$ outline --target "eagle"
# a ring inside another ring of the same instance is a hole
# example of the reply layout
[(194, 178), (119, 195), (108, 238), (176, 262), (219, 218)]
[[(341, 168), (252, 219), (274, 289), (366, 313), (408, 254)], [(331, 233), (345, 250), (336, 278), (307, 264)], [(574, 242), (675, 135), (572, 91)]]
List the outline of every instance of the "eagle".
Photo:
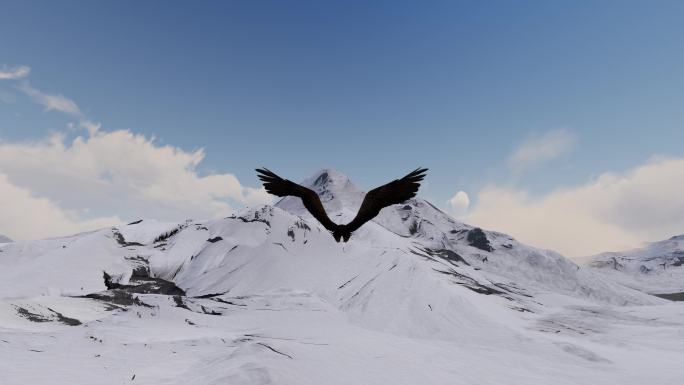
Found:
[(369, 191), (364, 198), (357, 214), (353, 220), (346, 224), (336, 224), (327, 215), (318, 195), (312, 190), (286, 179), (280, 177), (265, 167), (255, 169), (267, 192), (279, 197), (294, 196), (300, 198), (304, 206), (333, 236), (337, 242), (343, 241), (347, 242), (353, 232), (359, 228), (365, 223), (377, 216), (382, 208), (395, 204), (401, 204), (415, 196), (428, 168), (417, 168), (402, 178), (394, 180), (384, 185)]

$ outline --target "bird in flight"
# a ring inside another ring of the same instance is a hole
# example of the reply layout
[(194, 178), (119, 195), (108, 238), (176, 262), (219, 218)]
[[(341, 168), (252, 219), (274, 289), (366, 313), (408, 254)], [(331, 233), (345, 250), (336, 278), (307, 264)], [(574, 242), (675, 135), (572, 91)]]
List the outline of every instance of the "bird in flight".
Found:
[(352, 233), (368, 221), (377, 216), (382, 208), (395, 204), (400, 204), (415, 196), (428, 168), (418, 168), (400, 179), (395, 180), (369, 191), (365, 196), (358, 212), (354, 219), (346, 224), (336, 224), (327, 215), (318, 195), (312, 190), (286, 179), (280, 177), (266, 168), (256, 169), (259, 178), (262, 182), (268, 193), (281, 197), (290, 196), (299, 197), (305, 207), (326, 229), (330, 231), (337, 242), (348, 241)]

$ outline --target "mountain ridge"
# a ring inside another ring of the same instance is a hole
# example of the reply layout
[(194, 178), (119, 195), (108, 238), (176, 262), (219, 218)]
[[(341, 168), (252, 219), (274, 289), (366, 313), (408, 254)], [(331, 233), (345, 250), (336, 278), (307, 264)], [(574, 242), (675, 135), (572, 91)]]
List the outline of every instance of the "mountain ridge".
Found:
[(639, 248), (623, 251), (601, 253), (587, 258), (587, 266), (603, 275), (609, 279), (615, 280), (626, 286), (646, 292), (658, 294), (666, 294), (684, 292), (684, 235), (677, 235), (661, 241), (651, 242)]
[[(19, 368), (7, 373), (10, 383), (72, 384), (77, 379), (110, 384), (131, 381), (133, 366), (139, 382), (166, 384), (391, 383), (395, 384), (494, 383), (556, 384), (593, 383), (599, 375), (606, 383), (640, 384), (655, 377), (663, 384), (676, 384), (680, 377), (668, 375), (668, 369), (684, 356), (684, 350), (653, 348), (653, 336), (664, 346), (677, 336), (673, 327), (678, 309), (665, 300), (619, 285), (575, 264), (555, 252), (529, 247), (506, 235), (460, 223), (419, 197), (385, 209), (373, 220), (361, 227), (347, 243), (340, 244), (294, 200), (285, 198), (273, 205), (252, 206), (226, 218), (168, 223), (145, 219), (121, 226), (55, 239), (17, 242), (0, 246), (0, 336), (7, 349), (0, 349), (0, 360)], [(323, 170), (304, 181), (319, 189), (332, 219), (345, 221), (364, 194), (343, 175)], [(653, 360), (645, 362), (639, 352), (647, 346)], [(88, 371), (56, 369), (75, 365)], [(654, 312), (667, 321), (652, 321)], [(627, 347), (622, 333), (630, 335)], [(540, 375), (540, 361), (547, 371)]]

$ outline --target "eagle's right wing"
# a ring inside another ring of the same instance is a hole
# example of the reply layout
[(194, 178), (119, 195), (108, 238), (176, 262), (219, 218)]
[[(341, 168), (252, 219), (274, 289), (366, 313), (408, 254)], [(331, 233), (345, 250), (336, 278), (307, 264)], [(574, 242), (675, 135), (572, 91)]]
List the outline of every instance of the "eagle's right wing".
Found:
[(318, 195), (312, 190), (295, 183), (289, 180), (280, 177), (266, 168), (256, 169), (259, 178), (262, 182), (268, 193), (281, 197), (290, 196), (300, 197), (304, 206), (324, 227), (330, 231), (335, 231), (339, 226), (330, 220), (326, 213)]
[(363, 200), (360, 208), (356, 216), (347, 226), (348, 231), (352, 232), (356, 230), (365, 223), (377, 216), (382, 208), (395, 204), (400, 204), (415, 196), (428, 169), (424, 168), (418, 168), (402, 178), (393, 181), (369, 191), (365, 196)]

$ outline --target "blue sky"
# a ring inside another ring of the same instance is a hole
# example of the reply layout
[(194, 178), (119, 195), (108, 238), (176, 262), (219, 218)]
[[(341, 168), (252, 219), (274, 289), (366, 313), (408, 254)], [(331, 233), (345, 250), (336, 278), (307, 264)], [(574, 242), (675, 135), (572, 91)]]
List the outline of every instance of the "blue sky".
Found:
[[(472, 206), (480, 201), (480, 192), (491, 186), (522, 191), (539, 200), (556, 191), (590, 184), (605, 172), (628, 173), (657, 157), (682, 158), (684, 138), (684, 4), (677, 1), (612, 1), (590, 2), (565, 1), (331, 2), (114, 2), (72, 1), (68, 2), (6, 1), (0, 14), (0, 68), (7, 72), (21, 66), (30, 66), (30, 75), (0, 82), (0, 137), (6, 144), (42, 140), (55, 131), (64, 133), (66, 143), (85, 132), (66, 128), (75, 116), (47, 110), (25, 88), (65, 97), (77, 104), (82, 117), (101, 124), (102, 133), (125, 129), (153, 140), (157, 146), (170, 145), (190, 153), (202, 147), (205, 157), (195, 168), (199, 176), (230, 172), (246, 187), (259, 185), (252, 169), (264, 165), (296, 181), (323, 167), (333, 167), (347, 174), (362, 187), (370, 188), (420, 165), (431, 169), (422, 195), (443, 207), (459, 189), (469, 194)], [(514, 154), (526, 146), (533, 151), (555, 137), (560, 141), (522, 166), (512, 164)], [(51, 197), (56, 204), (103, 215), (119, 215), (104, 207), (80, 208), (32, 187), (34, 195)], [(16, 186), (20, 178), (4, 172)]]

